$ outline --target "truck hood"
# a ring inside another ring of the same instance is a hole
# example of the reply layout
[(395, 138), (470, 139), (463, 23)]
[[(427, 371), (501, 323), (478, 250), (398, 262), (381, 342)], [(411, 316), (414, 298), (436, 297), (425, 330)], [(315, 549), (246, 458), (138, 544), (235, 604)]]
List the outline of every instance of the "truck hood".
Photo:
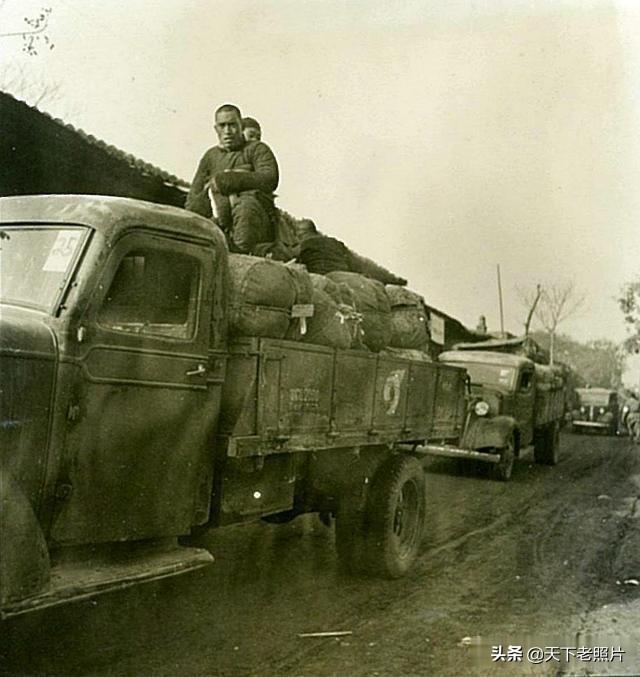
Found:
[(53, 389), (57, 353), (54, 335), (46, 323), (46, 316), (36, 312), (0, 305), (0, 458), (1, 470), (11, 475), (36, 509), (38, 504), (47, 460)]

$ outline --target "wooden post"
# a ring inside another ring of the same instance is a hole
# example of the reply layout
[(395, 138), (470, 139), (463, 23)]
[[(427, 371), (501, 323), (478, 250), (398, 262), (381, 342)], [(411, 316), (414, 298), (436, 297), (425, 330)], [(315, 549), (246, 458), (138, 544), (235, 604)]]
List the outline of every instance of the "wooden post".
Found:
[(499, 300), (500, 318), (500, 327), (501, 337), (504, 338), (504, 326), (503, 303), (501, 283), (500, 266), (501, 265), (497, 264), (497, 279)]

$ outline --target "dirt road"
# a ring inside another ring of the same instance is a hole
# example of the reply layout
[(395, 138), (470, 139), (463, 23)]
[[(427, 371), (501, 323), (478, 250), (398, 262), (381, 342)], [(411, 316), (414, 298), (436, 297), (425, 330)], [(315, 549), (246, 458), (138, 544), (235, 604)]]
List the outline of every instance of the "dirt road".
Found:
[[(353, 675), (640, 674), (640, 584), (640, 528), (640, 448), (623, 439), (563, 434), (563, 457), (556, 468), (534, 466), (529, 454), (520, 461), (509, 484), (491, 481), (484, 468), (444, 459), (428, 461), (429, 525), (420, 560), (410, 576), (398, 582), (349, 578), (337, 571), (332, 531), (310, 515), (283, 526), (260, 524), (219, 530), (207, 540), (217, 563), (201, 572), (5, 623), (0, 642), (0, 675)], [(526, 660), (530, 647), (596, 647), (625, 650), (622, 661), (601, 661), (586, 653), (569, 664), (552, 658), (536, 666)], [(522, 661), (491, 661), (492, 646), (523, 646)], [(350, 630), (351, 636), (326, 639), (298, 638), (298, 632)]]

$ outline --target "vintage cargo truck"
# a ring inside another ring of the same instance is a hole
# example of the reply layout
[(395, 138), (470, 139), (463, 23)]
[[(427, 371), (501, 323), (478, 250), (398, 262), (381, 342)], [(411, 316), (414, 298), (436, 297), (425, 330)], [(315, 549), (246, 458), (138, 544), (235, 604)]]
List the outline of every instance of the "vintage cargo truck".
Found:
[(609, 389), (593, 387), (595, 388), (575, 388), (574, 406), (571, 412), (571, 428), (573, 432), (584, 432), (588, 431), (599, 432), (611, 435), (617, 435), (619, 428), (620, 408), (617, 391)]
[(558, 462), (559, 448), (559, 433), (564, 414), (565, 390), (561, 369), (535, 363), (526, 357), (487, 350), (465, 350), (448, 351), (440, 354), (438, 359), (444, 364), (464, 367), (468, 375), (468, 402), (461, 436), (455, 441), (433, 439), (415, 450), (437, 456), (469, 459), (491, 463), (496, 477), (501, 480), (510, 480), (514, 462), (525, 448), (532, 444), (535, 463), (554, 465)]
[(354, 350), (340, 350), (292, 341), (248, 337), (229, 340), (227, 328), (228, 254), (223, 235), (211, 221), (183, 210), (121, 198), (71, 195), (2, 198), (0, 202), (1, 291), (0, 326), (0, 610), (3, 618), (186, 571), (211, 563), (212, 554), (182, 539), (200, 530), (260, 518), (283, 521), (305, 512), (335, 513), (339, 559), (350, 569), (397, 577), (407, 571), (417, 554), (425, 519), (425, 486), (418, 446), (428, 439), (457, 439), (461, 433), (465, 371), (458, 367)]

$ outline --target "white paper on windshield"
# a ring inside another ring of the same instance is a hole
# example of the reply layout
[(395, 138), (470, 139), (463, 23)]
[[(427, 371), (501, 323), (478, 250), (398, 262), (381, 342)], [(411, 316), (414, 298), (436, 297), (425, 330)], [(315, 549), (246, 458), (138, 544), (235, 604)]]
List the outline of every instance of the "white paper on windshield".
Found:
[(46, 272), (65, 272), (67, 269), (82, 235), (82, 231), (78, 230), (63, 230), (57, 233), (56, 239), (42, 268)]

